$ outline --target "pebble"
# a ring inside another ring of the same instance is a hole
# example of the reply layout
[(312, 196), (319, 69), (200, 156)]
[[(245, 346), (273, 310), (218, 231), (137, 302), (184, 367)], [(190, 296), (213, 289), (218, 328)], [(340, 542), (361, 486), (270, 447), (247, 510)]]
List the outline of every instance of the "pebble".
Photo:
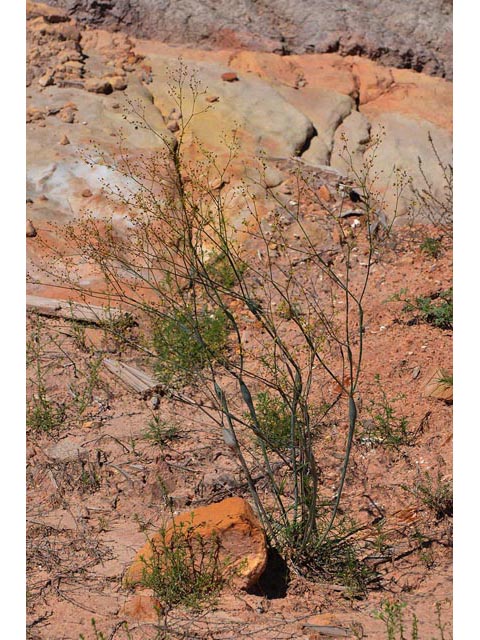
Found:
[(160, 405), (160, 397), (157, 395), (159, 394), (153, 394), (150, 400), (150, 405), (153, 410), (157, 410)]
[(219, 96), (213, 95), (208, 95), (210, 96), (206, 96), (205, 100), (210, 103), (213, 103), (219, 101)]
[(412, 378), (415, 379), (419, 376), (420, 372), (420, 368), (421, 367), (417, 366), (413, 369), (412, 374)]
[(62, 109), (59, 113), (58, 115), (59, 119), (68, 124), (71, 124), (75, 122), (75, 113), (73, 109), (72, 108), (68, 108), (66, 109)]
[(221, 75), (221, 79), (226, 82), (234, 82), (239, 80), (238, 75), (234, 72), (226, 72)]
[(87, 188), (82, 191), (81, 195), (86, 198), (89, 197), (91, 197), (93, 195), (90, 189)]
[(168, 130), (173, 133), (177, 132), (180, 128), (177, 120), (172, 120), (166, 125)]
[(70, 142), (67, 136), (65, 134), (60, 141), (59, 144), (62, 145), (69, 145), (70, 143)]
[(41, 87), (46, 87), (52, 85), (54, 82), (54, 76), (52, 72), (48, 71), (45, 73), (39, 78), (38, 83)]

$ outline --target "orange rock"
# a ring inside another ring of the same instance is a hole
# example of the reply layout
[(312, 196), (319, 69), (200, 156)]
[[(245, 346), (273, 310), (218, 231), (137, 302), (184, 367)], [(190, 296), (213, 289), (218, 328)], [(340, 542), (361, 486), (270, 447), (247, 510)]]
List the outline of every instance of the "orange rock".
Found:
[(82, 196), (88, 198), (86, 197), (91, 197), (93, 195), (90, 189), (86, 188), (88, 189), (84, 189), (81, 194)]
[(62, 108), (57, 117), (61, 120), (66, 123), (71, 124), (75, 122), (75, 110), (72, 108), (64, 108), (66, 107)]
[(359, 88), (359, 101), (361, 105), (376, 99), (388, 91), (393, 84), (394, 80), (391, 69), (377, 64), (367, 59), (355, 56), (349, 59), (354, 61), (352, 68), (354, 76), (357, 80)]
[(238, 75), (234, 72), (226, 72), (221, 75), (221, 79), (224, 81), (229, 82), (239, 81)]
[(126, 89), (128, 83), (127, 82), (124, 76), (118, 75), (108, 76), (103, 79), (111, 86), (113, 90), (122, 90)]
[[(226, 574), (233, 577), (235, 583), (241, 588), (248, 588), (256, 583), (265, 569), (267, 558), (266, 537), (263, 529), (248, 502), (238, 497), (232, 497), (217, 503), (185, 512), (174, 518), (165, 535), (165, 543), (169, 544), (174, 533), (179, 532), (194, 540), (199, 536), (207, 543), (214, 537), (219, 541), (219, 563), (225, 566)], [(161, 533), (154, 535), (137, 554), (125, 577), (125, 585), (132, 586), (142, 582), (143, 573), (155, 551), (161, 553), (162, 541)]]
[(36, 108), (32, 106), (27, 107), (26, 116), (26, 122), (28, 123), (40, 120), (42, 120), (45, 118), (45, 114), (43, 110)]
[(85, 90), (93, 93), (108, 94), (112, 93), (113, 88), (110, 82), (106, 78), (101, 79), (97, 78), (89, 78), (84, 81), (84, 86)]
[[(372, 97), (370, 101), (361, 106), (360, 111), (370, 119), (382, 113), (389, 112), (395, 112), (410, 118), (427, 121), (447, 131), (452, 132), (453, 110), (453, 96), (452, 83), (444, 79), (433, 77), (406, 69), (389, 69), (393, 79), (393, 84), (385, 91), (379, 93), (377, 97)], [(363, 79), (360, 75), (360, 87)], [(378, 74), (378, 68), (374, 73)]]
[(305, 86), (309, 88), (319, 88), (330, 89), (345, 95), (351, 95), (355, 93), (356, 87), (350, 64), (345, 62), (345, 58), (337, 54), (313, 54), (292, 55), (287, 57), (276, 54), (264, 52), (242, 50), (229, 57), (229, 64), (233, 64), (242, 73), (254, 73), (263, 79), (272, 80), (296, 89), (301, 89)]
[(318, 196), (325, 202), (329, 202), (331, 198), (331, 195), (329, 190), (327, 186), (323, 185), (319, 188), (318, 192)]

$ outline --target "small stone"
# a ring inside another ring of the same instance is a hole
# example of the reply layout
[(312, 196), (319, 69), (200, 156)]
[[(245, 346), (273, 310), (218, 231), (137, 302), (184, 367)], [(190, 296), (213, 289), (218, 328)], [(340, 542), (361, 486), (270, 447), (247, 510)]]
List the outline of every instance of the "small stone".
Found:
[(205, 100), (210, 103), (214, 103), (218, 101), (219, 101), (219, 96), (213, 95), (208, 95), (210, 96), (206, 96)]
[(37, 236), (37, 232), (33, 224), (30, 220), (27, 220), (26, 227), (26, 237), (31, 238)]
[(31, 106), (27, 108), (26, 117), (26, 119), (27, 123), (34, 122), (34, 121), (43, 120), (45, 117), (45, 113), (40, 109)]
[(412, 374), (412, 378), (414, 379), (418, 378), (418, 377), (420, 373), (420, 368), (421, 367), (417, 366), (413, 369)]
[[(126, 89), (128, 84), (126, 80), (123, 76), (115, 75), (117, 76), (110, 76), (106, 79), (111, 86), (113, 90), (124, 90)], [(106, 93), (105, 90), (104, 93)]]
[(83, 68), (83, 63), (79, 61), (73, 60), (69, 60), (64, 63), (65, 68), (68, 70), (81, 71)]
[(168, 130), (173, 133), (177, 132), (180, 128), (177, 120), (172, 120), (166, 125)]
[(113, 92), (113, 88), (109, 80), (105, 79), (91, 78), (85, 79), (84, 86), (85, 90), (90, 92), (108, 95)]
[(331, 199), (331, 195), (329, 190), (327, 186), (323, 185), (319, 188), (318, 192), (318, 196), (325, 202), (329, 202)]
[(45, 87), (50, 86), (54, 84), (54, 76), (53, 72), (49, 70), (49, 71), (46, 72), (39, 78), (38, 83), (41, 87)]
[(87, 198), (92, 196), (93, 195), (90, 189), (86, 188), (88, 189), (84, 189), (81, 194), (83, 198), (84, 197)]
[(119, 103), (115, 103), (113, 104), (112, 105), (112, 109), (118, 109), (120, 108), (120, 104)]
[(221, 79), (226, 82), (234, 82), (239, 80), (238, 75), (234, 72), (226, 72), (221, 75)]
[(48, 201), (48, 197), (44, 194), (42, 194), (41, 196), (40, 194), (39, 200), (44, 201)]
[(69, 145), (70, 143), (70, 142), (69, 138), (65, 135), (64, 134), (59, 143), (61, 145)]
[(157, 410), (160, 405), (160, 398), (158, 394), (154, 394), (151, 398), (150, 401), (150, 405), (153, 410)]
[(58, 118), (64, 122), (68, 124), (70, 124), (74, 123), (75, 119), (75, 110), (72, 108), (65, 108), (64, 106), (58, 115)]

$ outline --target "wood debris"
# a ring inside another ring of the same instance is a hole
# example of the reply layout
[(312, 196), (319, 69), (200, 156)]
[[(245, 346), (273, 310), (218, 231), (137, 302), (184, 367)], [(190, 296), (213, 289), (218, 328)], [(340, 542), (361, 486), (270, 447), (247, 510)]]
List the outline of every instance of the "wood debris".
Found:
[(58, 317), (71, 320), (75, 320), (100, 325), (106, 322), (127, 317), (126, 313), (117, 308), (96, 306), (89, 304), (32, 295), (27, 295), (27, 312), (31, 312), (50, 317)]
[(154, 393), (162, 390), (162, 385), (152, 376), (139, 369), (127, 364), (106, 357), (103, 361), (104, 366), (112, 373), (116, 376), (128, 387), (136, 392), (141, 394), (143, 398), (147, 398)]

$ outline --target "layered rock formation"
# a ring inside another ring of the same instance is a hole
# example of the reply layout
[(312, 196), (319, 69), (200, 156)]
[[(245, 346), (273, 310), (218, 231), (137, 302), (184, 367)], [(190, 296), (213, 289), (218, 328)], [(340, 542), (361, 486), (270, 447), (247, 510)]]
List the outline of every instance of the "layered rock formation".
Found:
[[(190, 123), (184, 142), (185, 154), (193, 159), (199, 142), (218, 155), (220, 164), (228, 155), (223, 136), (235, 129), (240, 149), (228, 180), (212, 187), (221, 189), (232, 218), (242, 220), (243, 199), (240, 188), (256, 157), (262, 159), (271, 175), (278, 169), (278, 159), (297, 158), (313, 168), (331, 167), (338, 182), (353, 168), (358, 170), (371, 157), (370, 147), (377, 134), (383, 139), (373, 159), (373, 173), (378, 173), (375, 185), (387, 217), (406, 214), (413, 195), (406, 186), (400, 199), (393, 184), (399, 171), (422, 186), (418, 157), (435, 194), (441, 196), (444, 188), (442, 171), (428, 138), (430, 134), (442, 163), (450, 163), (452, 151), (452, 85), (448, 81), (407, 70), (384, 67), (358, 56), (341, 57), (338, 53), (282, 56), (278, 54), (230, 49), (206, 50), (181, 48), (150, 40), (137, 40), (124, 34), (85, 28), (63, 10), (29, 2), (27, 9), (28, 20), (27, 129), (27, 216), (42, 239), (47, 223), (74, 220), (87, 208), (97, 216), (113, 214), (120, 228), (125, 227), (124, 212), (105, 198), (104, 186), (129, 190), (134, 184), (114, 170), (115, 160), (126, 153), (134, 159), (161, 150), (161, 138), (172, 140), (179, 135), (182, 115), (169, 87), (182, 56), (185, 73), (199, 82), (196, 110), (200, 112)], [(29, 237), (30, 268), (34, 274), (42, 249), (37, 237)], [(183, 98), (183, 115), (191, 113), (192, 93), (186, 89)], [(150, 127), (132, 125), (132, 110), (142, 114)], [(261, 207), (269, 209), (259, 185), (251, 185)], [(276, 177), (274, 186), (280, 188), (284, 177)], [(345, 143), (352, 160), (345, 163)]]
[(289, 0), (222, 0), (215, 2), (199, 2), (195, 0), (158, 1), (154, 0), (111, 0), (100, 2), (89, 0), (50, 0), (50, 4), (65, 7), (81, 21), (93, 26), (125, 31), (135, 36), (156, 39), (172, 43), (191, 44), (207, 48), (241, 47), (284, 54), (337, 52), (342, 55), (360, 55), (369, 57), (386, 65), (412, 69), (448, 78), (452, 77), (452, 0), (405, 0), (401, 3), (390, 0), (358, 0), (354, 2), (331, 0), (303, 0), (296, 2)]

